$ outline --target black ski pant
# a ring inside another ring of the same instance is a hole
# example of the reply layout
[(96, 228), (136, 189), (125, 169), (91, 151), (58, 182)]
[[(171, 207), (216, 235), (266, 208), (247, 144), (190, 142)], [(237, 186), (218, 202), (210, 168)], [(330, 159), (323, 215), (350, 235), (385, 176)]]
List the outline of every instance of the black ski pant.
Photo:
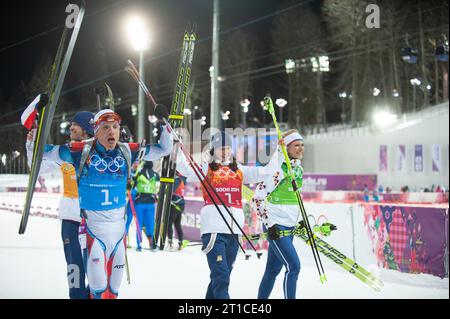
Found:
[(169, 221), (168, 234), (168, 238), (171, 242), (173, 238), (173, 225), (175, 228), (177, 233), (177, 237), (180, 243), (184, 242), (183, 241), (183, 230), (181, 224), (181, 220), (182, 214), (184, 210), (184, 205), (180, 205), (179, 207), (181, 207), (181, 211), (177, 210), (172, 204), (171, 206), (170, 217)]

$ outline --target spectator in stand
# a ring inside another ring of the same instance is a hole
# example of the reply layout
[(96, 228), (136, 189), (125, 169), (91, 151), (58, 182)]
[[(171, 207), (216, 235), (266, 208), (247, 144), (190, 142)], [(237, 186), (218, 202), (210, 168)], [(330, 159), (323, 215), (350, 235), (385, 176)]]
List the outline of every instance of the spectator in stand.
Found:
[(401, 190), (403, 192), (409, 192), (409, 187), (406, 185), (402, 187)]
[(375, 189), (373, 192), (373, 199), (375, 202), (379, 202), (379, 196), (377, 191)]
[(382, 185), (380, 184), (378, 188), (378, 193), (380, 194), (384, 192), (384, 189)]
[(368, 190), (364, 190), (364, 200), (365, 202), (369, 202), (370, 199)]
[(389, 194), (393, 191), (392, 190), (390, 187), (386, 187), (386, 193)]
[(440, 185), (437, 185), (436, 190), (435, 188), (435, 192), (442, 192), (442, 189)]

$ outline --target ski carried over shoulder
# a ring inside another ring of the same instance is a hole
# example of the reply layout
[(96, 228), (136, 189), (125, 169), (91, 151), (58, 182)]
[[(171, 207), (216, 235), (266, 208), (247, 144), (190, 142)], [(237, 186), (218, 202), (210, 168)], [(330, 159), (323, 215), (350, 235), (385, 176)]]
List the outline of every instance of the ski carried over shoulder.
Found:
[(66, 46), (67, 35), (69, 28), (65, 26), (63, 32), (58, 48), (52, 68), (46, 95), (47, 99), (42, 103), (42, 107), (39, 112), (39, 116), (38, 125), (36, 133), (36, 138), (34, 142), (33, 154), (28, 183), (26, 198), (19, 230), (19, 234), (24, 234), (26, 229), (35, 187), (43, 157), (46, 142), (48, 138), (54, 115), (55, 110), (59, 99), (62, 87), (78, 35), (85, 11), (84, 5), (81, 5), (78, 14), (68, 45)]
[[(194, 50), (196, 38), (196, 25), (191, 28), (188, 26), (184, 34), (183, 43), (181, 51), (181, 57), (177, 77), (175, 89), (170, 112), (169, 121), (170, 125), (174, 129), (182, 127), (183, 115), (188, 93), (192, 64)], [(178, 151), (178, 147), (176, 144), (172, 153), (163, 159), (160, 181), (160, 185), (157, 208), (155, 218), (155, 230), (153, 244), (154, 250), (159, 245), (160, 250), (164, 249), (167, 234), (171, 208), (171, 199), (173, 191), (174, 180), (176, 172), (176, 159)]]
[[(333, 224), (327, 222), (321, 225), (316, 225), (313, 227), (314, 239), (317, 249), (320, 253), (357, 278), (366, 284), (371, 288), (378, 292), (379, 292), (385, 284), (379, 279), (355, 261), (351, 259), (331, 245), (316, 235), (317, 234), (324, 236), (329, 236), (331, 232), (337, 229)], [(307, 245), (311, 244), (310, 238), (303, 221), (301, 221), (296, 227), (296, 228), (290, 231), (279, 231), (279, 237), (290, 236), (295, 236), (302, 239)], [(251, 202), (253, 195), (253, 191), (244, 185), (243, 188), (243, 196), (247, 201)], [(262, 233), (254, 234), (249, 235), (250, 240), (258, 240), (262, 238), (266, 239), (268, 235), (266, 231)]]

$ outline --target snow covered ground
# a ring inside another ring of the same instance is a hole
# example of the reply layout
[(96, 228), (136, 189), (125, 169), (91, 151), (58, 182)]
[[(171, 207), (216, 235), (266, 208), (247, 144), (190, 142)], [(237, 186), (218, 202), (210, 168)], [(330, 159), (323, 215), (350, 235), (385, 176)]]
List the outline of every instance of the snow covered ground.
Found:
[[(17, 235), (21, 215), (0, 210), (0, 298), (68, 298), (66, 276), (66, 266), (60, 236), (60, 222), (55, 219), (30, 216), (26, 233), (22, 235)], [(209, 271), (205, 257), (198, 246), (191, 246), (180, 252), (159, 251), (153, 252), (146, 250), (137, 253), (134, 249), (127, 250), (131, 274), (131, 284), (127, 284), (126, 276), (124, 276), (119, 298), (180, 299), (203, 298), (209, 281)], [(377, 293), (360, 281), (322, 257), (328, 280), (324, 286), (320, 283), (312, 257), (310, 248), (296, 239), (297, 246), (302, 262), (302, 267), (298, 283), (297, 297), (309, 299), (327, 299), (342, 298), (346, 299), (387, 298), (449, 298), (449, 278), (442, 279), (429, 275), (415, 275), (383, 270), (377, 272), (385, 285), (381, 292)], [(232, 298), (256, 298), (259, 282), (263, 274), (266, 258), (265, 253), (259, 261), (254, 254), (246, 261), (243, 254), (239, 254), (231, 278), (230, 294)], [(270, 298), (283, 298), (282, 284), (283, 274), (280, 274)]]

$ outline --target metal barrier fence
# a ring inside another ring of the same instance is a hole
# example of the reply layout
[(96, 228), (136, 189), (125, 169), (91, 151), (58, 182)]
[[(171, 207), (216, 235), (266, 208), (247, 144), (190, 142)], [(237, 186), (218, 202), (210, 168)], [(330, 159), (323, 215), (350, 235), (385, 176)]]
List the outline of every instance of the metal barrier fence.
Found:
[(25, 155), (13, 156), (8, 156), (4, 154), (0, 156), (0, 174), (27, 174), (29, 173), (29, 169), (27, 163), (27, 159)]

